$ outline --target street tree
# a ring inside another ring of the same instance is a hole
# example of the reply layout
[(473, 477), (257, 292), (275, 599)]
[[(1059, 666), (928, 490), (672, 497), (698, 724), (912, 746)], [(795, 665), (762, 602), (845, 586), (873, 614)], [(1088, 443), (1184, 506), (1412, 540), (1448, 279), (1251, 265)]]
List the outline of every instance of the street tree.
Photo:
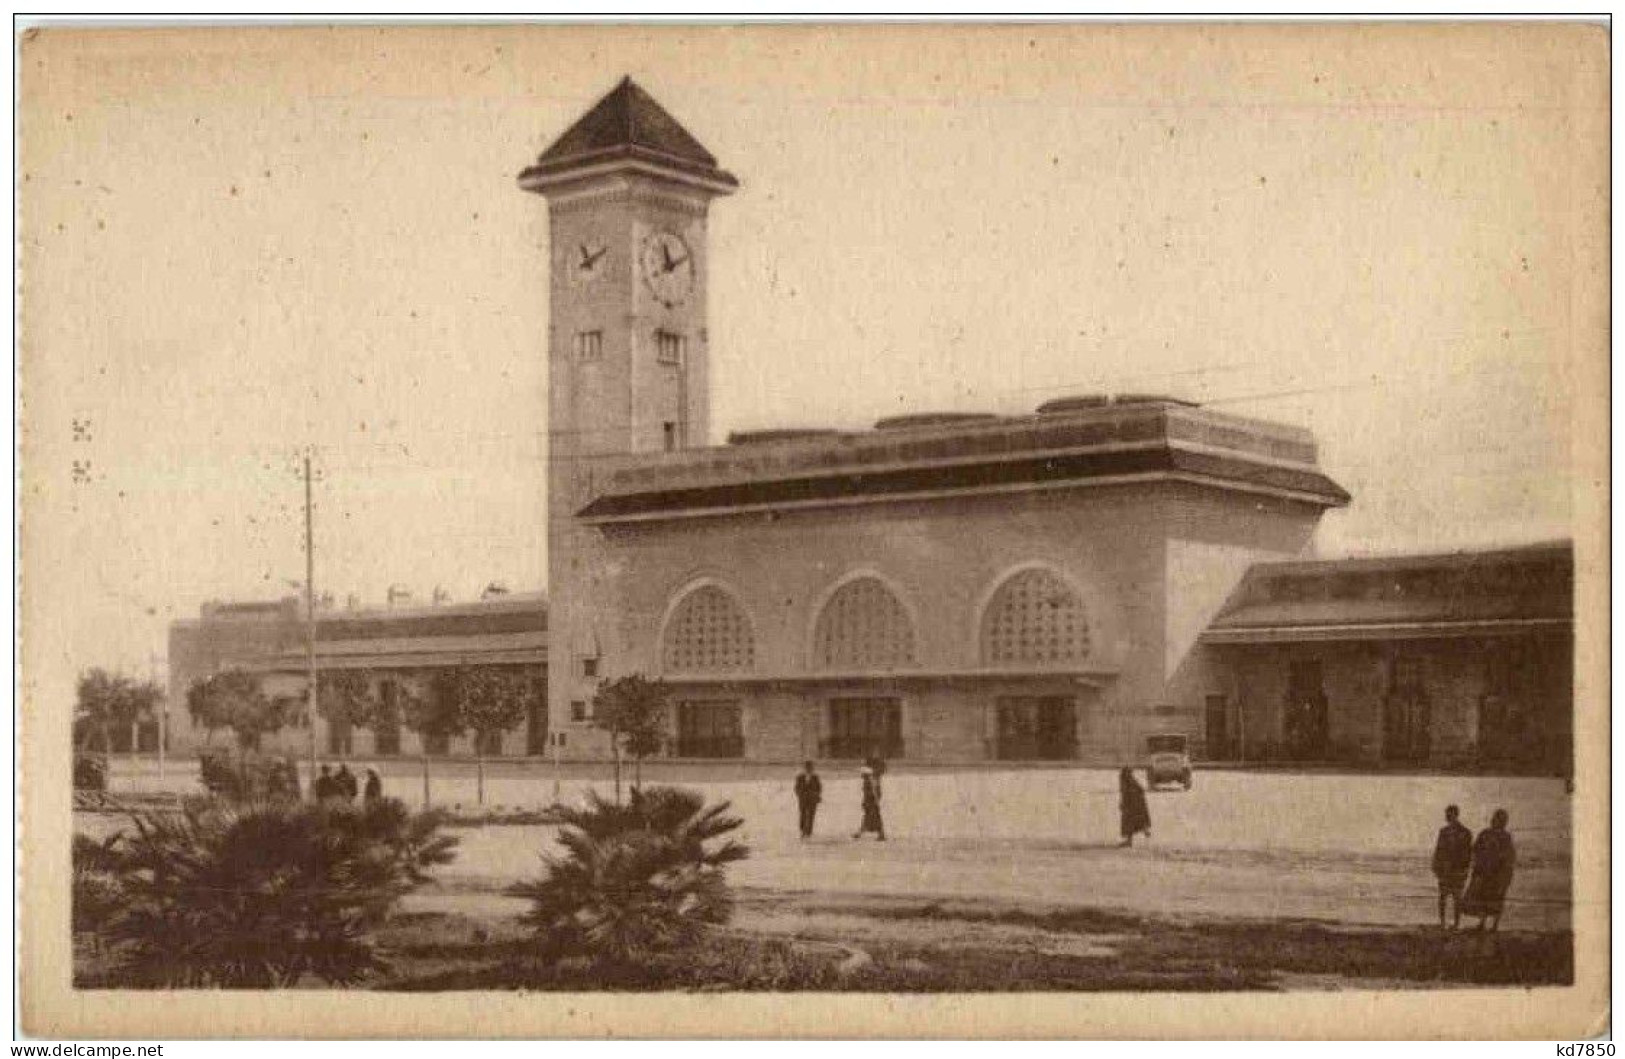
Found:
[(623, 752), (634, 759), (634, 791), (641, 789), (641, 764), (643, 759), (660, 753), (666, 741), (666, 719), (669, 691), (664, 681), (649, 679), (639, 674), (632, 674), (601, 685), (593, 699), (593, 725), (610, 732), (615, 756), (615, 783), (617, 802), (620, 798), (621, 778), (621, 756)]
[(319, 674), (317, 685), (317, 708), (320, 715), (331, 726), (347, 729), (372, 727), (378, 719), (380, 700), (375, 692), (371, 673), (365, 670), (337, 670)]
[(205, 729), (209, 740), (217, 729), (228, 728), (235, 734), (240, 750), (256, 749), (263, 736), (280, 730), (294, 718), (293, 699), (285, 696), (269, 697), (264, 692), (256, 675), (238, 670), (226, 670), (193, 682), (187, 693), (187, 709), (195, 724)]
[(112, 733), (115, 729), (130, 730), (140, 722), (155, 719), (164, 694), (156, 682), (140, 681), (95, 667), (82, 674), (78, 680), (75, 719), (81, 749), (87, 749), (92, 736), (99, 737), (102, 751), (109, 751), (112, 746)]
[(461, 666), (455, 672), (459, 718), (462, 726), (474, 733), (477, 768), (477, 801), (484, 805), (484, 763), (489, 742), (520, 723), (525, 717), (536, 693), (534, 682), (524, 673), (507, 669)]
[(458, 711), (458, 683), (455, 669), (439, 669), (434, 671), (423, 686), (415, 686), (401, 682), (399, 698), (402, 725), (418, 735), (421, 749), (424, 806), (430, 803), (430, 750), (436, 744), (442, 744), (461, 734), (465, 727)]

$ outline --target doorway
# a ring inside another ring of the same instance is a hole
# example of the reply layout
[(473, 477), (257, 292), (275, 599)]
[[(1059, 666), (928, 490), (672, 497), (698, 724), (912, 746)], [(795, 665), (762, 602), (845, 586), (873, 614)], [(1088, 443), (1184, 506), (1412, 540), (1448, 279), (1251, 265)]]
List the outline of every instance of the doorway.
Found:
[(719, 701), (684, 701), (678, 703), (677, 712), (678, 730), (675, 756), (705, 758), (736, 758), (744, 756), (740, 705), (736, 700)]
[(824, 747), (824, 756), (835, 758), (864, 758), (872, 756), (894, 758), (903, 756), (903, 748), (900, 700), (892, 697), (834, 698), (829, 704), (830, 735)]
[(1423, 657), (1413, 654), (1398, 654), (1390, 660), (1388, 693), (1384, 701), (1383, 752), (1385, 760), (1397, 763), (1415, 763), (1424, 761), (1430, 756), (1431, 714), (1426, 685)]
[(1077, 713), (1074, 699), (1062, 696), (1008, 696), (997, 699), (997, 757), (1002, 760), (1069, 760), (1075, 757), (1077, 750), (1076, 719)]

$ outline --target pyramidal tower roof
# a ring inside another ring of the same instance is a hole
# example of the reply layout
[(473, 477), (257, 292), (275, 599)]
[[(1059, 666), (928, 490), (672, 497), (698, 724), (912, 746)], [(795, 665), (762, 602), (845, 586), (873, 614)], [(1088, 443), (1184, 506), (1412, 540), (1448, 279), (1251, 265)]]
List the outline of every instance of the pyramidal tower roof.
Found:
[(543, 152), (535, 164), (520, 173), (520, 186), (537, 192), (581, 175), (583, 170), (595, 170), (622, 165), (668, 171), (668, 175), (692, 178), (724, 194), (738, 186), (737, 178), (719, 167), (716, 158), (650, 95), (626, 76)]

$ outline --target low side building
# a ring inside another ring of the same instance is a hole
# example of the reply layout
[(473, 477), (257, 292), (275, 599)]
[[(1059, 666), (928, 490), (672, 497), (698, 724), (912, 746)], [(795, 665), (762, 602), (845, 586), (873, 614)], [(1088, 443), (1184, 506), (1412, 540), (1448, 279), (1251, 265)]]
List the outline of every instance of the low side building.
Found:
[(1204, 732), (1207, 756), (1215, 759), (1325, 761), (1404, 766), (1474, 767), (1489, 770), (1567, 773), (1572, 747), (1573, 545), (1566, 542), (1483, 552), (1258, 564), (1250, 571), (1227, 606), (1200, 638), (1214, 656), (1221, 685), (1206, 697)]
[[(422, 692), (435, 672), (462, 665), (503, 667), (526, 675), (545, 689), (547, 656), (547, 604), (543, 594), (498, 594), (476, 602), (364, 611), (318, 611), (314, 652), (318, 672), (357, 671), (367, 674), (374, 693), (389, 702), (405, 692)], [(218, 672), (235, 669), (257, 674), (267, 695), (303, 697), (307, 688), (306, 629), (301, 601), (292, 597), (275, 601), (207, 604), (198, 619), (174, 622), (169, 637), (171, 750), (180, 753), (195, 752), (208, 741), (207, 733), (194, 725), (186, 708), (187, 691), (195, 681)], [(316, 718), (319, 752), (335, 756), (418, 755), (425, 749), (416, 734), (400, 726), (350, 730)], [(548, 731), (545, 698), (539, 694), (528, 718), (482, 748), (489, 756), (545, 754)], [(297, 724), (267, 738), (262, 745), (271, 752), (307, 753), (311, 736), (302, 716)], [(430, 754), (473, 754), (472, 735), (429, 745)]]

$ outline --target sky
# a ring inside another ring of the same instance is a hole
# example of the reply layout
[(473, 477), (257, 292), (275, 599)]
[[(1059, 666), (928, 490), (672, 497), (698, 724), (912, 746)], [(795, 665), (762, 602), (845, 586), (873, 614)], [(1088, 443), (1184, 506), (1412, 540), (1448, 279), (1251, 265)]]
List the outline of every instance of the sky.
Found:
[(315, 451), (317, 589), (380, 606), (391, 583), (468, 600), (493, 581), (521, 590), (545, 587), (547, 244), (544, 201), (517, 189), (517, 172), (626, 73), (638, 80), (743, 182), (711, 210), (712, 436), (773, 425), (861, 426), (902, 411), (958, 409), (1017, 414), (1068, 393), (1159, 391), (1314, 430), (1325, 470), (1355, 497), (1321, 524), (1319, 554), (1467, 548), (1573, 535), (1577, 407), (1607, 340), (1593, 266), (1606, 243), (1604, 50), (1557, 28), (1013, 27), (991, 28), (542, 28), (44, 32), (23, 42), (20, 73), (23, 635), (40, 665), (161, 670), (167, 624), (212, 599), (277, 598), (303, 577), (301, 451)]

